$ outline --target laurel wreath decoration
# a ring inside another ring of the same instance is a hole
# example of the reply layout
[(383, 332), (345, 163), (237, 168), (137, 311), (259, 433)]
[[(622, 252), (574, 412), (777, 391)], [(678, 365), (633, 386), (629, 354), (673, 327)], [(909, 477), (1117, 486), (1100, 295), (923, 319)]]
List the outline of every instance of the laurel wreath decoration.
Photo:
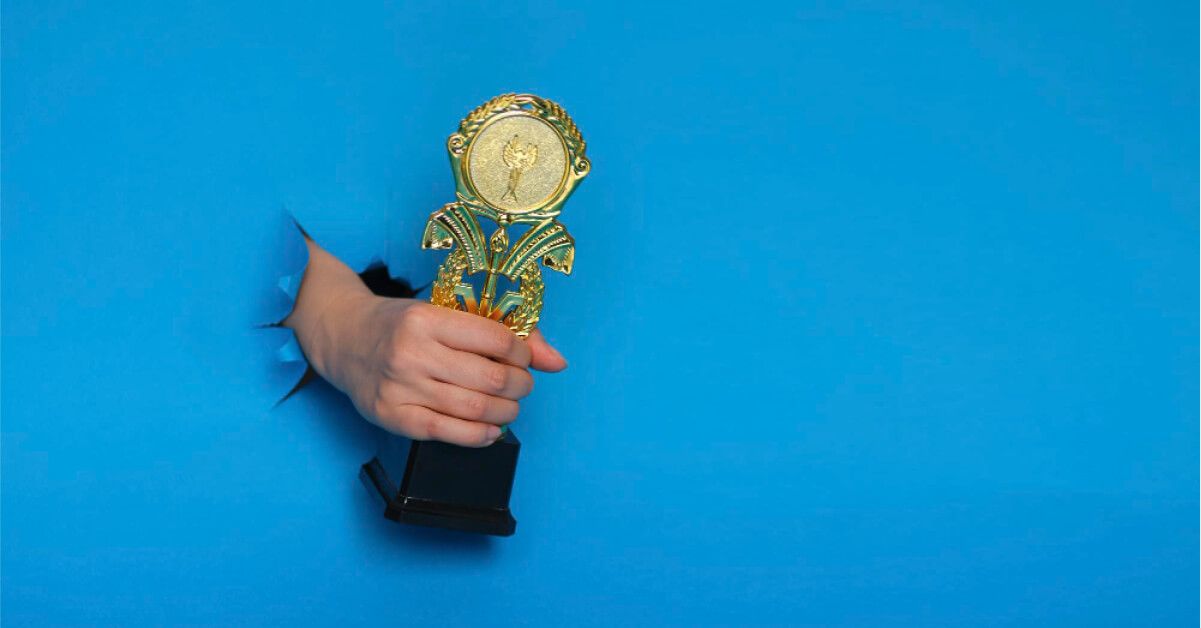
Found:
[(455, 294), (455, 288), (460, 282), (467, 267), (467, 252), (462, 248), (455, 248), (446, 258), (437, 271), (437, 277), (431, 289), (431, 304), (458, 310), (464, 309)]
[[(526, 264), (519, 275), (520, 283), (519, 293), (523, 301), (511, 311), (502, 322), (521, 338), (528, 337), (540, 319), (545, 287), (541, 272), (537, 263)], [(439, 268), (436, 279), (431, 289), (431, 304), (462, 311), (466, 309), (455, 293), (455, 289), (462, 281), (467, 268), (466, 253), (461, 249), (455, 249), (447, 257)]]
[(503, 322), (518, 336), (524, 338), (528, 336), (539, 321), (543, 302), (544, 284), (540, 270), (536, 262), (525, 266), (520, 275), (520, 286), (519, 293), (523, 300), (506, 318)]

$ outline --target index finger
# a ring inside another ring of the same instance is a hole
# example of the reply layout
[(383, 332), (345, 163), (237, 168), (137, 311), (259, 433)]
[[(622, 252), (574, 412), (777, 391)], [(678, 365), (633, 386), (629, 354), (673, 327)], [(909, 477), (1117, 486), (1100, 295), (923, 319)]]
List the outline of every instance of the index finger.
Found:
[(451, 310), (452, 316), (447, 318), (447, 324), (437, 326), (435, 337), (439, 342), (448, 347), (492, 358), (520, 368), (528, 368), (531, 360), (531, 352), (528, 346), (507, 327), (495, 321), (476, 315)]

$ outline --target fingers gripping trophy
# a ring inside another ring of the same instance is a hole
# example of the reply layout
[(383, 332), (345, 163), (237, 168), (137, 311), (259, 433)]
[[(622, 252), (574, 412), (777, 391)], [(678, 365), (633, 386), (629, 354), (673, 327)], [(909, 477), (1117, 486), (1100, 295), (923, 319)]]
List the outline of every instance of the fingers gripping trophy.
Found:
[[(529, 94), (503, 94), (472, 110), (446, 142), (456, 186), (456, 199), (430, 215), (422, 239), (422, 248), (448, 250), (431, 290), (432, 304), (480, 315), (505, 325), (521, 338), (527, 337), (539, 321), (543, 303), (542, 267), (570, 274), (575, 254), (574, 239), (557, 219), (566, 200), (590, 170), (583, 138), (567, 113), (557, 103)], [(510, 429), (494, 445), (478, 450), (431, 441), (408, 441), (386, 436), (376, 457), (363, 466), (361, 475), (366, 485), (384, 499), (387, 517), (402, 522), (506, 536), (513, 533), (516, 525), (508, 506), (520, 443)]]

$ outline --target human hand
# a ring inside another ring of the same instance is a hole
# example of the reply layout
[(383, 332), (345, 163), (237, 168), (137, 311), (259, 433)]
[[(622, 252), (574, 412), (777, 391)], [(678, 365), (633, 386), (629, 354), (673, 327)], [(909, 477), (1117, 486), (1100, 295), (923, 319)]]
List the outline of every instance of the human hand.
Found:
[(516, 419), (519, 400), (528, 395), (534, 384), (528, 368), (551, 372), (563, 370), (567, 364), (536, 329), (525, 342), (502, 324), (471, 314), (437, 307), (423, 301), (380, 297), (370, 293), (352, 270), (310, 240), (310, 258), (294, 310), (284, 323), (293, 329), (313, 368), (335, 387), (346, 393), (363, 416), (390, 431), (421, 440), (432, 439), (467, 446), (488, 446), (500, 436), (500, 427)]
[(365, 418), (389, 430), (418, 440), (434, 439), (465, 446), (487, 446), (501, 436), (500, 426), (510, 423), (518, 416), (519, 401), (530, 393), (534, 384), (528, 368), (559, 372), (567, 364), (537, 331), (525, 342), (502, 324), (475, 315), (438, 307), (422, 301), (365, 295), (342, 304), (333, 315), (324, 317), (326, 345), (315, 351), (314, 367), (335, 386), (347, 394)]

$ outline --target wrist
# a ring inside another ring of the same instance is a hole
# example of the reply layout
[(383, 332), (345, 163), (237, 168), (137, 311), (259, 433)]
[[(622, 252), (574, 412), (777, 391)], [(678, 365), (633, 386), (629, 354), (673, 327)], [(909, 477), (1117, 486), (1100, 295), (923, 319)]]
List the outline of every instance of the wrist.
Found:
[(321, 376), (330, 379), (330, 367), (338, 361), (333, 352), (345, 345), (347, 318), (363, 310), (362, 301), (372, 297), (371, 291), (366, 287), (355, 272), (311, 240), (306, 240), (309, 250), (309, 259), (293, 311), (283, 323), (293, 330), (308, 362)]
[(331, 291), (325, 295), (320, 306), (304, 331), (297, 330), (299, 340), (313, 369), (320, 375), (340, 389), (341, 374), (336, 367), (346, 361), (338, 356), (338, 352), (357, 353), (356, 333), (368, 328), (367, 318), (375, 305), (376, 297), (360, 283)]

